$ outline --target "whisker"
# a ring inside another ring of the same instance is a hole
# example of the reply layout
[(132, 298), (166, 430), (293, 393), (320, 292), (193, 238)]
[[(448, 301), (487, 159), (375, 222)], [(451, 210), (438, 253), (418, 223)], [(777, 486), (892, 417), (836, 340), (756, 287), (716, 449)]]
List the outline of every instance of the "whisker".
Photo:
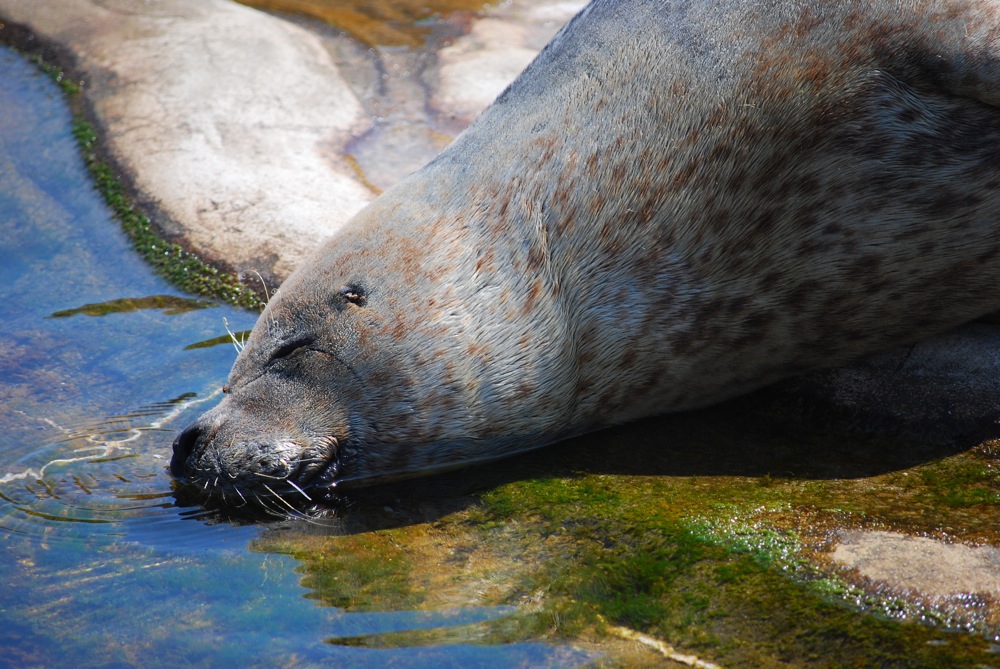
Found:
[(287, 516), (287, 514), (280, 512), (269, 505), (267, 499), (255, 493), (254, 496), (256, 501), (260, 508), (264, 510), (269, 515), (283, 518)]
[(286, 477), (276, 475), (272, 475), (261, 472), (254, 474), (261, 478), (266, 478), (271, 479), (277, 481), (287, 481)]
[(312, 498), (300, 487), (293, 481), (289, 479), (289, 480), (285, 481), (294, 488), (304, 497), (311, 502)]
[[(260, 273), (256, 269), (252, 269), (248, 270), (254, 273), (258, 278), (262, 286), (264, 292), (265, 298), (265, 305), (270, 302), (270, 296), (267, 287), (266, 283)], [(276, 322), (272, 314), (270, 319), (271, 325), (276, 325)]]
[(237, 338), (233, 331), (230, 328), (227, 319), (223, 317), (224, 326), (231, 339), (234, 346), (238, 355), (245, 347), (245, 342)]
[(323, 519), (316, 517), (311, 516), (305, 513), (300, 512), (300, 513), (297, 517), (298, 520), (317, 526), (322, 527), (330, 527), (333, 525), (330, 523), (323, 522)]
[(297, 510), (280, 495), (266, 484), (262, 484), (264, 488), (268, 490), (274, 497), (277, 500), (289, 508), (292, 512), (294, 514)]

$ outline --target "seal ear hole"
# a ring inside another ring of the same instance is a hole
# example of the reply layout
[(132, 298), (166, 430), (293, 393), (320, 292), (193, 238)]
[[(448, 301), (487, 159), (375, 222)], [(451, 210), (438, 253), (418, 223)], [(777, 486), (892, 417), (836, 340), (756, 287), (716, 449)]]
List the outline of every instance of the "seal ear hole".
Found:
[(359, 306), (364, 306), (367, 300), (365, 292), (363, 288), (355, 284), (349, 284), (344, 286), (339, 290), (339, 294), (346, 300), (349, 302)]

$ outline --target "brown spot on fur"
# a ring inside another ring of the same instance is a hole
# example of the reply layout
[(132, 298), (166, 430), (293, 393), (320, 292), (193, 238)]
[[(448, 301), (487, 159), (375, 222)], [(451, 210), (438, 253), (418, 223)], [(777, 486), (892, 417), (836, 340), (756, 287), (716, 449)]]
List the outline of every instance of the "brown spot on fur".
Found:
[(537, 274), (543, 271), (545, 267), (546, 258), (542, 249), (535, 245), (530, 248), (528, 252), (527, 263), (526, 269), (528, 273)]
[(485, 358), (488, 355), (490, 348), (483, 343), (472, 341), (467, 344), (466, 349), (469, 356)]
[(676, 189), (684, 188), (688, 183), (697, 170), (700, 162), (696, 156), (690, 160), (680, 169), (676, 173), (673, 184)]
[(532, 312), (535, 306), (535, 303), (542, 291), (542, 285), (541, 280), (535, 279), (531, 284), (527, 294), (525, 295), (521, 310), (522, 316), (526, 316)]

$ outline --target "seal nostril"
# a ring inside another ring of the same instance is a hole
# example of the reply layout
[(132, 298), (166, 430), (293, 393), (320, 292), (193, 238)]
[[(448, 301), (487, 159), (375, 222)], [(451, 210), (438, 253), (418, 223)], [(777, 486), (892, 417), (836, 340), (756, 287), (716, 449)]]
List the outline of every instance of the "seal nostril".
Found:
[(185, 464), (201, 434), (201, 430), (196, 425), (191, 425), (184, 430), (173, 442), (173, 453), (170, 464), (170, 471), (173, 476), (177, 478), (181, 478), (185, 476), (186, 472)]

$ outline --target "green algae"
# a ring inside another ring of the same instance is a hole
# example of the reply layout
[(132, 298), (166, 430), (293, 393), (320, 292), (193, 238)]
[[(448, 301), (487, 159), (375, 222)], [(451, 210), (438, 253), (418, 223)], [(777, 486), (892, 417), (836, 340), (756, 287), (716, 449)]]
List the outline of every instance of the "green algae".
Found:
[(210, 348), (219, 345), (236, 345), (239, 350), (250, 334), (252, 330), (243, 330), (237, 332), (193, 343), (184, 347), (184, 350), (190, 350)]
[(62, 69), (48, 62), (38, 54), (26, 56), (26, 58), (54, 81), (66, 96), (76, 96), (82, 92), (82, 84), (68, 77)]
[[(318, 537), (283, 536), (283, 548), (303, 562), (304, 581), (318, 599), (344, 607), (433, 609), (445, 605), (516, 605), (516, 613), (466, 629), (352, 639), (351, 643), (380, 645), (430, 643), (439, 638), (512, 642), (530, 639), (569, 641), (608, 652), (607, 666), (656, 665), (656, 658), (628, 656), (615, 630), (635, 630), (721, 666), (788, 667), (967, 667), (999, 665), (1000, 659), (988, 640), (1000, 631), (993, 605), (971, 596), (947, 603), (920, 599), (867, 583), (834, 564), (828, 555), (840, 532), (852, 529), (885, 529), (958, 541), (1000, 543), (1000, 483), (996, 475), (997, 443), (987, 442), (965, 450), (953, 445), (937, 447), (864, 436), (799, 419), (786, 406), (756, 396), (699, 412), (653, 420), (578, 439), (502, 463), (445, 477), (435, 487), (393, 492), (395, 515), (364, 519), (360, 504), (345, 511), (349, 529)], [(378, 573), (370, 563), (384, 555), (396, 565), (390, 575)], [(359, 575), (348, 575), (360, 549)]]
[[(801, 557), (797, 537), (760, 520), (755, 528), (731, 517), (692, 520), (649, 497), (660, 486), (644, 481), (619, 481), (619, 499), (590, 505), (585, 498), (596, 482), (590, 478), (549, 480), (536, 498), (531, 492), (540, 482), (510, 484), (484, 494), (483, 520), (513, 519), (507, 513), (514, 498), (532, 519), (528, 534), (571, 537), (572, 554), (551, 560), (526, 578), (524, 589), (545, 588), (549, 606), (559, 612), (559, 634), (571, 637), (603, 621), (635, 629), (726, 666), (897, 666), (902, 667), (973, 666), (994, 660), (984, 639), (860, 611), (839, 597), (856, 591), (819, 578)], [(722, 490), (709, 497), (702, 485), (684, 492), (685, 481), (660, 482), (675, 493), (689, 492), (710, 509)], [(553, 505), (551, 499), (572, 497), (575, 490), (579, 496), (567, 505)], [(758, 509), (756, 513), (767, 520), (770, 510)]]
[(424, 598), (412, 586), (410, 577), (412, 566), (403, 549), (385, 533), (372, 533), (345, 538), (336, 552), (323, 552), (317, 556), (318, 561), (303, 579), (303, 585), (313, 591), (309, 596), (319, 599), (328, 605), (353, 611), (370, 611), (403, 610), (417, 606)]
[(167, 315), (178, 315), (201, 309), (217, 307), (216, 302), (200, 300), (171, 295), (156, 295), (138, 298), (121, 298), (104, 302), (86, 304), (76, 308), (58, 311), (51, 314), (49, 318), (65, 318), (77, 315), (84, 315), (94, 317), (101, 317), (112, 314), (129, 313), (145, 310), (161, 310)]
[[(687, 652), (728, 666), (863, 667), (949, 667), (987, 665), (995, 658), (983, 637), (891, 618), (880, 612), (864, 611), (847, 600), (858, 591), (818, 576), (819, 572), (802, 558), (799, 536), (768, 523), (769, 513), (789, 512), (792, 508), (750, 509), (756, 520), (735, 518), (739, 503), (717, 504), (717, 518), (690, 518), (649, 496), (660, 488), (674, 493), (680, 508), (693, 501), (712, 507), (710, 487), (691, 480), (652, 481), (621, 477), (587, 475), (526, 480), (503, 484), (481, 495), (479, 503), (428, 526), (410, 525), (350, 535), (284, 539), (286, 549), (303, 562), (304, 582), (316, 598), (348, 610), (392, 610), (435, 607), (442, 579), (459, 571), (478, 583), (484, 575), (468, 573), (478, 563), (488, 575), (503, 571), (504, 587), (485, 597), (467, 599), (466, 604), (517, 604), (518, 612), (503, 619), (465, 628), (350, 639), (349, 643), (376, 647), (454, 642), (507, 643), (530, 639), (568, 640), (601, 646), (613, 639), (612, 626), (621, 626), (663, 639)], [(440, 550), (425, 551), (427, 544), (447, 546), (446, 552), (467, 557), (442, 563)]]
[(1000, 505), (1000, 461), (995, 461), (980, 450), (972, 454), (980, 457), (964, 458), (955, 458), (922, 468), (917, 472), (921, 478), (922, 490), (917, 494), (920, 499), (931, 505), (942, 505), (957, 509), (975, 508), (981, 511)]

